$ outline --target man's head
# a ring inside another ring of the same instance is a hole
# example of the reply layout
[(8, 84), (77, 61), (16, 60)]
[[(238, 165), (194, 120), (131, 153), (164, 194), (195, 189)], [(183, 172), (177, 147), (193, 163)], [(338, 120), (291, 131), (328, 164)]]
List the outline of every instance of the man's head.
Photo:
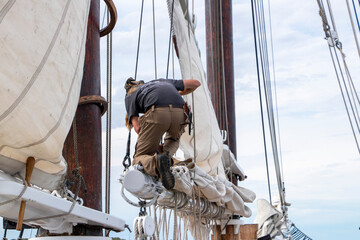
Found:
[(128, 78), (124, 86), (124, 88), (125, 88), (127, 95), (129, 91), (132, 87), (137, 86), (144, 84), (144, 81), (140, 80), (142, 81), (137, 81), (131, 77), (129, 78)]

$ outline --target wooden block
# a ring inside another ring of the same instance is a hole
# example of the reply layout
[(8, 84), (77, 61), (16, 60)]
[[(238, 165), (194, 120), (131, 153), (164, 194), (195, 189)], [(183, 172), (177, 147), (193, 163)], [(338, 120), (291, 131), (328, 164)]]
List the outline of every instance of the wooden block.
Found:
[(221, 232), (221, 227), (219, 226), (216, 227), (216, 232), (212, 235), (211, 239), (214, 240), (240, 240), (240, 235), (238, 234), (234, 234), (234, 227), (233, 225), (230, 225), (226, 226), (226, 233), (222, 235)]
[(240, 240), (257, 240), (257, 235), (258, 225), (256, 224), (248, 224), (244, 225), (241, 225), (240, 228)]

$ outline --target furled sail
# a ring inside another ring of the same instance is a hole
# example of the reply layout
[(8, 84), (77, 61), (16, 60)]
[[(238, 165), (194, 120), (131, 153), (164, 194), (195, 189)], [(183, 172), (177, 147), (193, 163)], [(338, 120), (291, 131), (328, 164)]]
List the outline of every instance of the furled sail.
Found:
[(173, 15), (173, 33), (176, 38), (177, 53), (183, 79), (195, 79), (200, 81), (201, 85), (192, 96), (190, 95), (184, 97), (188, 104), (193, 107), (195, 127), (191, 135), (183, 134), (180, 140), (180, 149), (184, 152), (185, 158), (194, 157), (194, 141), (196, 141), (195, 152), (195, 156), (196, 164), (206, 172), (213, 176), (219, 170), (223, 172), (223, 167), (217, 168), (221, 162), (221, 158), (223, 150), (223, 143), (213, 106), (211, 100), (209, 91), (207, 84), (205, 75), (196, 41), (194, 36), (193, 27), (189, 20), (188, 15), (187, 7), (184, 2), (182, 7), (179, 1), (175, 1), (173, 11), (172, 8), (172, 1), (168, 1), (170, 16)]
[(56, 188), (63, 176), (67, 170), (67, 166), (62, 154), (63, 145), (73, 119), (78, 103), (83, 72), (87, 23), (89, 10), (90, 0), (60, 1), (28, 0), (24, 1), (8, 0), (0, 0), (0, 83), (0, 169), (9, 174), (19, 173), (24, 175), (25, 162), (29, 156), (36, 158), (35, 168), (32, 179), (33, 184), (52, 190)]
[(219, 206), (223, 206), (228, 209), (237, 214), (247, 217), (251, 216), (251, 210), (244, 203), (251, 202), (255, 199), (255, 193), (247, 189), (239, 187), (228, 181), (224, 171), (222, 160), (223, 150), (223, 141), (220, 132), (207, 85), (204, 71), (202, 65), (199, 51), (194, 34), (194, 28), (188, 17), (188, 10), (185, 1), (174, 0), (174, 6), (172, 1), (168, 0), (168, 8), (170, 13), (170, 17), (173, 17), (173, 32), (183, 80), (192, 78), (201, 81), (202, 85), (190, 96), (186, 98), (186, 101), (194, 106), (195, 124), (195, 131), (190, 135), (184, 133), (181, 138), (180, 147), (184, 152), (185, 158), (194, 157), (194, 146), (196, 151), (195, 160), (195, 166), (183, 162), (192, 173), (192, 181), (186, 173), (186, 170), (183, 175), (181, 170), (173, 168), (173, 172), (176, 180), (175, 189), (184, 192), (190, 196), (193, 187), (210, 202), (216, 202)]

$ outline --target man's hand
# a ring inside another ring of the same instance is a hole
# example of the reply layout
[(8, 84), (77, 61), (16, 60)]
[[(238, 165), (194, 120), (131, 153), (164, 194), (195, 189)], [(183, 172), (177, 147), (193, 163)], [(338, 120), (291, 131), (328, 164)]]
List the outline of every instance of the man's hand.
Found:
[(132, 124), (136, 133), (139, 134), (140, 130), (140, 124), (139, 126), (138, 116), (132, 116), (131, 119)]
[(184, 91), (179, 91), (180, 96), (181, 95), (185, 95), (188, 94), (192, 92), (202, 84), (197, 80), (193, 79), (185, 79), (187, 80), (183, 80), (184, 86)]

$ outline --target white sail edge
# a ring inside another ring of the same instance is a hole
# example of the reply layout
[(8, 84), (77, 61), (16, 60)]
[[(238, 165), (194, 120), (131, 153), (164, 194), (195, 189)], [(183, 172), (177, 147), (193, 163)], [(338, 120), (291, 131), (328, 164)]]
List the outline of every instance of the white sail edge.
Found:
[(71, 125), (78, 103), (83, 72), (87, 23), (90, 4), (90, 0), (64, 1), (56, 1), (52, 2), (32, 0), (22, 1), (8, 1), (0, 2), (0, 80), (1, 84), (0, 93), (0, 169), (11, 175), (17, 173), (25, 175), (25, 163), (28, 157), (34, 157), (36, 161), (31, 183), (50, 190), (57, 188), (67, 171), (67, 165), (62, 156), (63, 144)]

